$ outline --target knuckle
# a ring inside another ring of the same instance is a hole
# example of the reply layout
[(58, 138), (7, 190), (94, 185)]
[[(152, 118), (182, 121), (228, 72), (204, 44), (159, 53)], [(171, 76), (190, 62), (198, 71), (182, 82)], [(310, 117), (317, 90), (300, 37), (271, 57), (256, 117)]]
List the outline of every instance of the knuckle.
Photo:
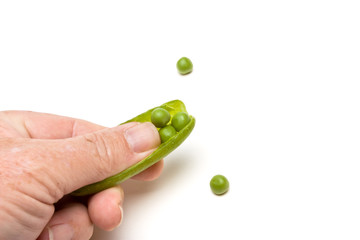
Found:
[(90, 157), (95, 161), (95, 165), (96, 169), (100, 172), (106, 172), (106, 173), (110, 172), (112, 167), (113, 163), (111, 155), (111, 147), (106, 143), (105, 138), (98, 134), (90, 134), (86, 136), (85, 137), (84, 135), (85, 139), (90, 146)]
[(119, 156), (116, 156), (117, 150), (119, 148), (119, 144), (123, 144), (122, 143), (121, 139), (115, 139), (98, 132), (97, 133), (91, 134), (84, 136), (88, 144), (90, 144), (91, 153), (91, 157), (93, 157), (95, 161), (95, 166), (99, 172), (103, 174), (112, 172), (116, 166), (116, 160)]

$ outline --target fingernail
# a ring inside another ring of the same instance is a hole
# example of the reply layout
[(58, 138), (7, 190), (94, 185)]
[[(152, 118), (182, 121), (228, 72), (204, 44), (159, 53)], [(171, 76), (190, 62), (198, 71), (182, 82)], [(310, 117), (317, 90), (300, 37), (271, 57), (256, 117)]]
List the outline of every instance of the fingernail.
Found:
[(121, 224), (123, 220), (123, 209), (121, 205), (119, 205), (119, 220), (118, 224), (114, 227), (108, 230), (111, 231), (119, 227)]
[(66, 224), (58, 224), (60, 225), (55, 225), (49, 228), (48, 227), (49, 236), (49, 240), (54, 240), (59, 239), (66, 240), (70, 240), (72, 239), (74, 235), (74, 231), (72, 227), (70, 225)]
[(118, 225), (116, 226), (119, 227), (120, 226), (123, 220), (123, 215), (124, 217), (123, 210), (123, 209), (121, 205), (119, 205), (120, 211), (120, 221)]
[(144, 123), (138, 124), (126, 130), (125, 135), (125, 137), (131, 149), (135, 152), (139, 153), (147, 151), (157, 147), (160, 143), (160, 137), (158, 132), (156, 128), (152, 123), (148, 122)]

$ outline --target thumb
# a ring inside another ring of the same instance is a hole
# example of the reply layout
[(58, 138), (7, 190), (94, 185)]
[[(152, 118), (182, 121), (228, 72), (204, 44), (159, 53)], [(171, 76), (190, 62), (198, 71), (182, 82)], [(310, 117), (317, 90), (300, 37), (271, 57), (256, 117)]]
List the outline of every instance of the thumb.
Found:
[(45, 141), (47, 154), (42, 154), (50, 158), (52, 163), (48, 163), (49, 160), (44, 161), (47, 165), (51, 186), (48, 186), (49, 191), (58, 191), (56, 198), (60, 198), (64, 195), (73, 191), (83, 186), (102, 180), (119, 172), (127, 168), (148, 156), (161, 142), (158, 132), (154, 125), (150, 123), (137, 123), (133, 122), (112, 128), (105, 129), (77, 137), (60, 140), (51, 140)]

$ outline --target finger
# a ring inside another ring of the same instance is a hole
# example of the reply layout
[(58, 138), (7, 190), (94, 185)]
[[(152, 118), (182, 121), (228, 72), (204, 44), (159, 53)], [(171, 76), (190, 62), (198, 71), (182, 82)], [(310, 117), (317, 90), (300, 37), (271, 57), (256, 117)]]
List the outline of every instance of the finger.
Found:
[(122, 189), (119, 185), (105, 190), (96, 194), (89, 199), (88, 207), (89, 215), (93, 223), (100, 228), (104, 230), (108, 231), (112, 230), (118, 226), (119, 226), (123, 218), (123, 209), (122, 207), (124, 199), (124, 194)]
[(3, 117), (9, 122), (11, 122), (11, 124), (23, 137), (27, 137), (39, 139), (59, 139), (72, 137), (81, 135), (100, 130), (105, 127), (95, 124), (91, 123), (87, 121), (73, 118), (67, 117), (44, 113), (25, 111), (7, 111), (2, 113)]
[(65, 240), (76, 239), (90, 239), (93, 233), (93, 225), (90, 218), (88, 214), (87, 208), (82, 204), (78, 203), (71, 203), (66, 206), (60, 210), (56, 211), (44, 230), (37, 239), (40, 240), (44, 240), (61, 239)]
[(145, 170), (141, 172), (133, 177), (132, 178), (136, 180), (147, 181), (151, 181), (157, 179), (160, 175), (163, 169), (164, 165), (164, 161), (162, 160), (161, 160)]
[[(153, 124), (149, 123), (130, 123), (109, 129), (105, 129), (92, 133), (77, 137), (60, 140), (31, 140), (33, 144), (27, 147), (35, 148), (41, 159), (37, 163), (41, 166), (34, 166), (33, 173), (38, 178), (45, 178), (38, 181), (46, 183), (50, 193), (56, 194), (57, 200), (66, 194), (86, 185), (102, 180), (119, 172), (127, 168), (148, 156), (160, 143), (160, 138), (157, 130)], [(59, 190), (61, 192), (54, 193), (54, 189)]]

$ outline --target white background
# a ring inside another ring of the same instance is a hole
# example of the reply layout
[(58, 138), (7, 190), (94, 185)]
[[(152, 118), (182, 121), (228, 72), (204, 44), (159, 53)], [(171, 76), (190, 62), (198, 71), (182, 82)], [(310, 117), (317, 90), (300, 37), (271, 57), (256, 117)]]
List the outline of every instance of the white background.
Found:
[[(154, 182), (129, 181), (123, 185), (125, 191), (124, 222), (111, 234), (96, 229), (92, 240), (227, 239), (251, 240), (256, 239), (360, 239), (360, 86), (360, 1), (336, 0), (268, 1), (260, 0), (244, 1), (214, 0), (150, 1), (13, 1), (0, 2), (0, 109), (19, 109), (46, 112), (80, 118), (107, 126), (114, 126), (150, 108), (174, 99), (184, 100), (190, 114), (196, 117), (198, 123), (188, 140), (167, 158), (162, 176)], [(230, 180), (230, 191), (220, 198), (212, 194), (209, 187), (210, 178), (220, 172)], [(183, 55), (193, 60), (194, 70), (190, 75), (182, 76), (177, 73), (176, 62)]]

